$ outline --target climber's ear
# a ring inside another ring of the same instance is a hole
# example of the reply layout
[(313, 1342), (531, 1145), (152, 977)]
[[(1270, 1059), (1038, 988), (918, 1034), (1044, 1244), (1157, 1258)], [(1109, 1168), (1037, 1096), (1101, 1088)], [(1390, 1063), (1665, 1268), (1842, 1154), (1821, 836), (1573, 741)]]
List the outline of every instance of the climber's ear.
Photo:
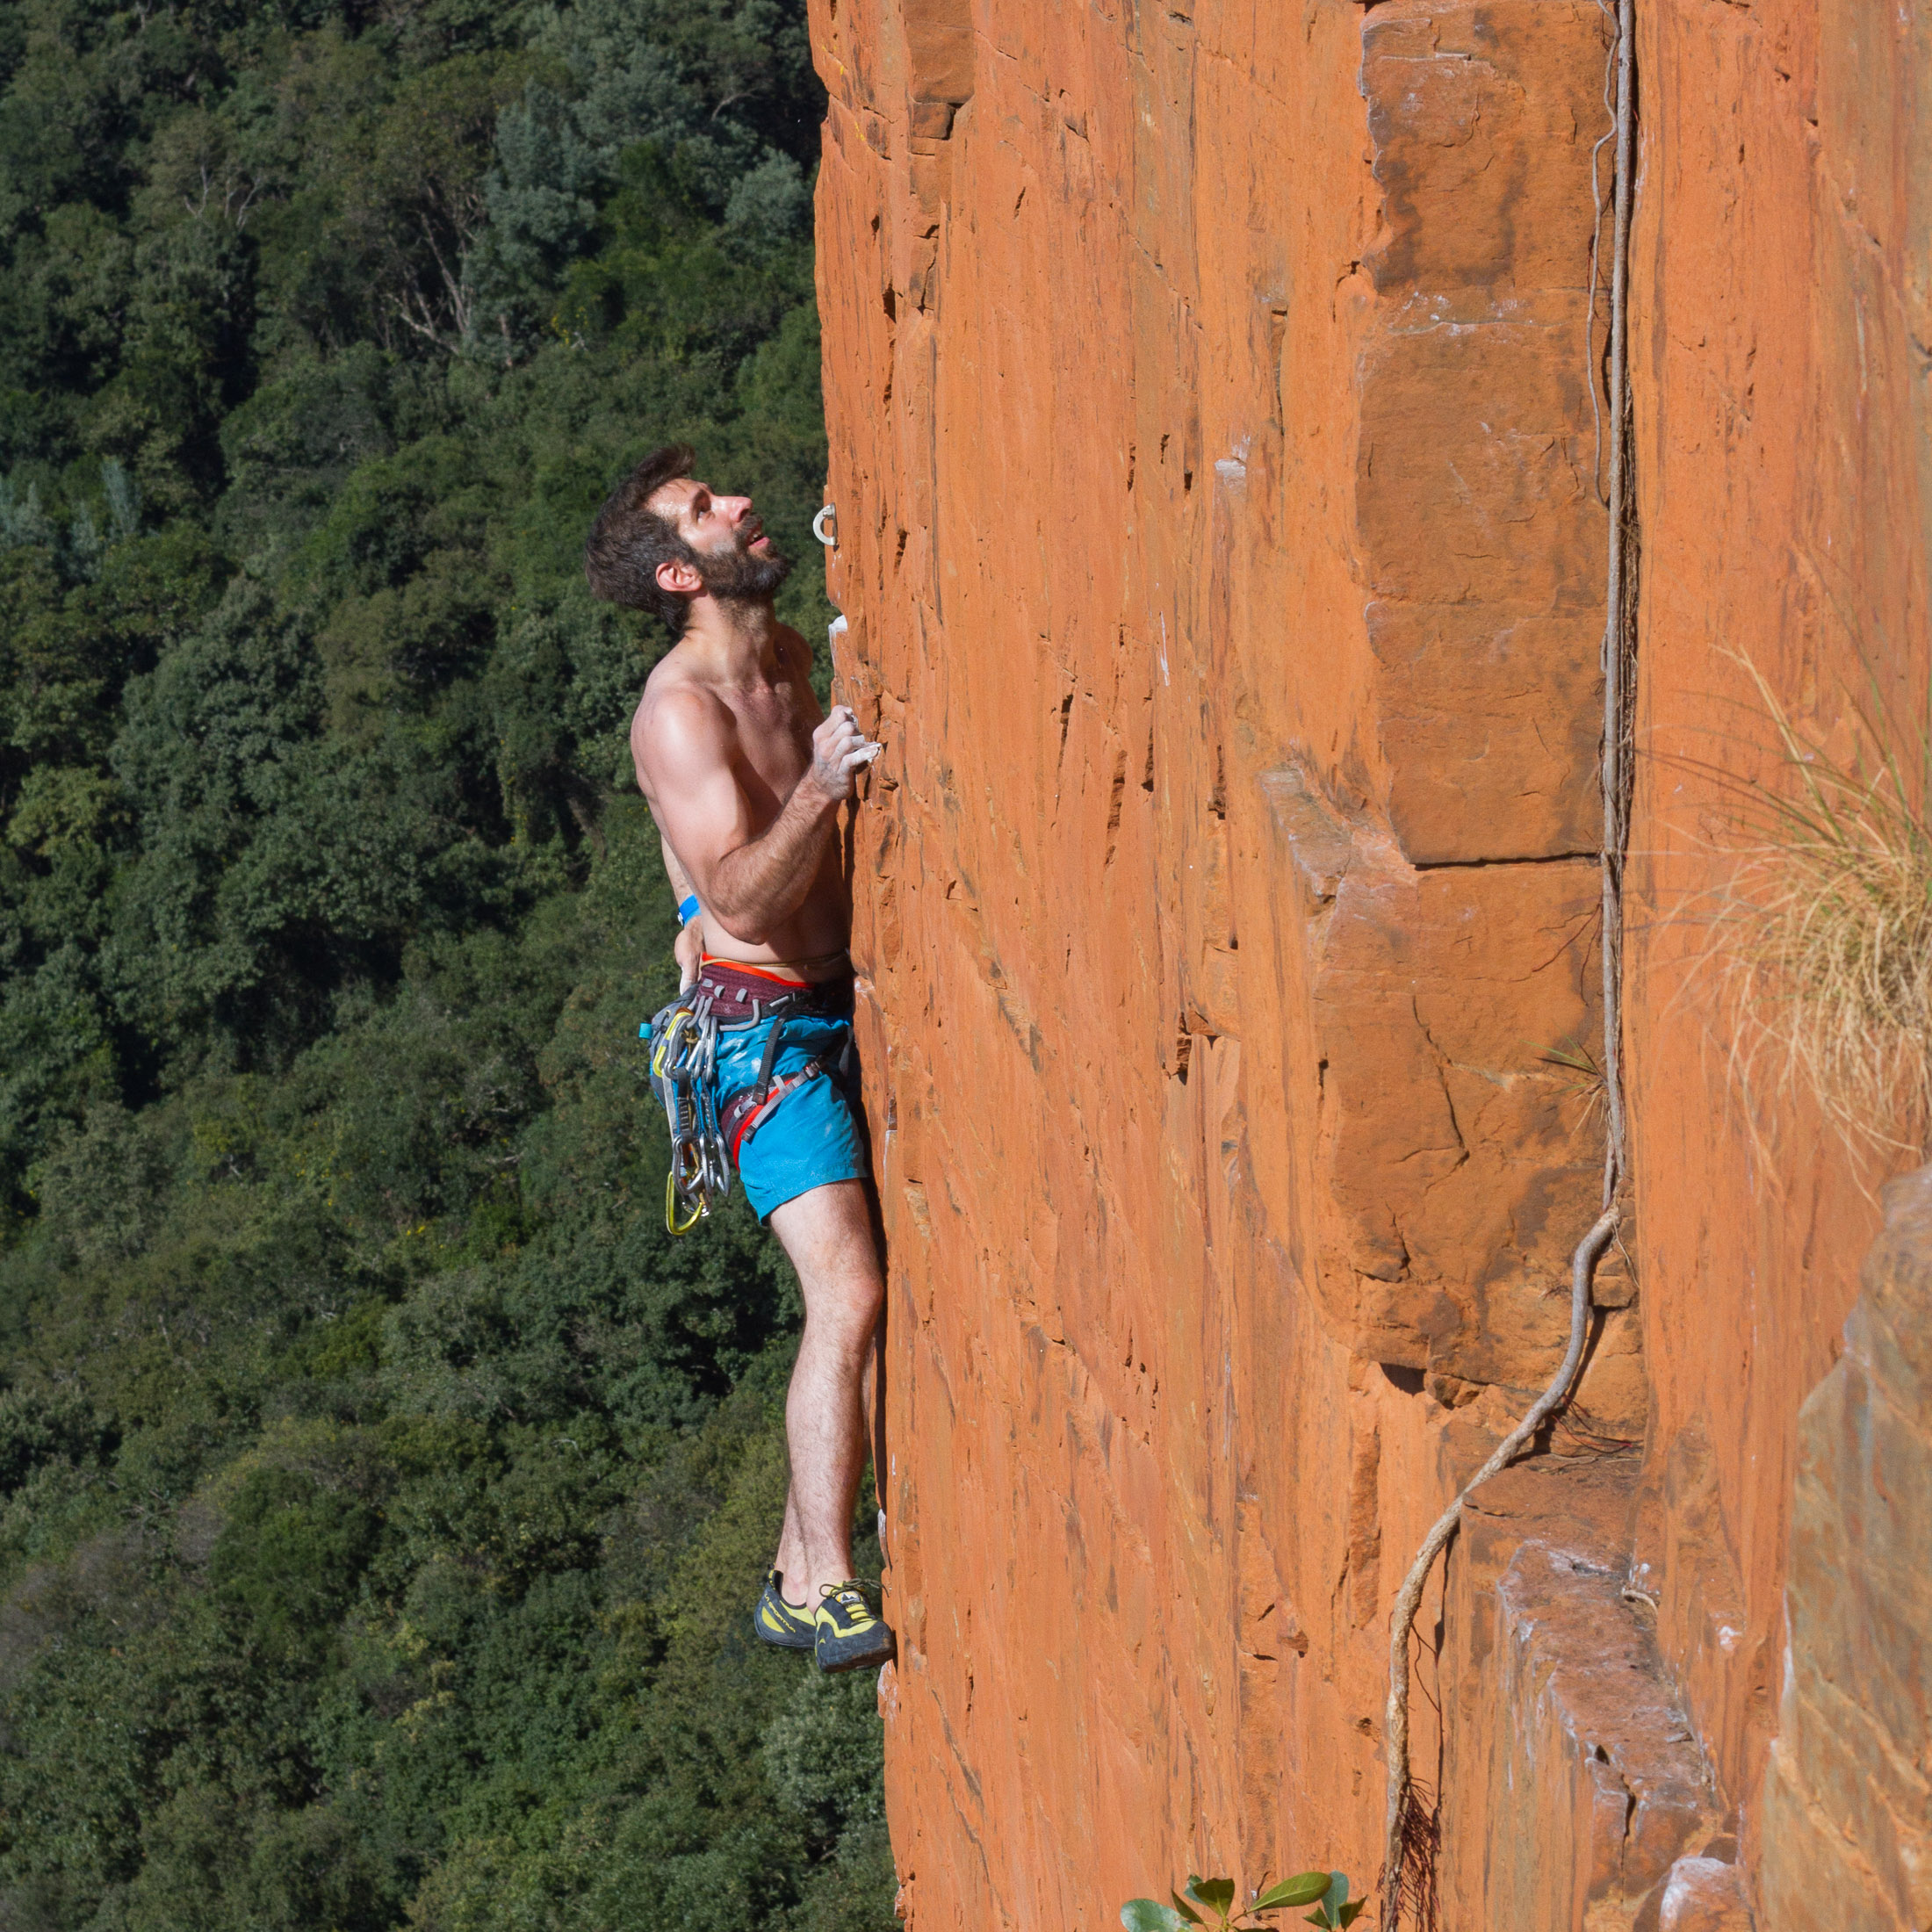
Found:
[(703, 580), (695, 566), (686, 559), (672, 559), (659, 563), (654, 577), (660, 588), (673, 595), (693, 596), (703, 588)]

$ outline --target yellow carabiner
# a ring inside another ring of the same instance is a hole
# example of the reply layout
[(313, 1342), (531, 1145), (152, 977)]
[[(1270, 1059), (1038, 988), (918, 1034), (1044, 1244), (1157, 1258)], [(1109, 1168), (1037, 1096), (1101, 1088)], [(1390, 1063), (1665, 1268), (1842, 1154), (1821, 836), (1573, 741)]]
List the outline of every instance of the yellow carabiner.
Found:
[(674, 1236), (681, 1236), (688, 1232), (706, 1213), (706, 1208), (701, 1194), (697, 1205), (681, 1223), (677, 1217), (677, 1191), (675, 1172), (671, 1172), (667, 1177), (666, 1223), (667, 1232)]
[(651, 1071), (653, 1077), (662, 1078), (667, 1060), (686, 1015), (681, 1012), (675, 1014), (654, 1045), (651, 1060)]

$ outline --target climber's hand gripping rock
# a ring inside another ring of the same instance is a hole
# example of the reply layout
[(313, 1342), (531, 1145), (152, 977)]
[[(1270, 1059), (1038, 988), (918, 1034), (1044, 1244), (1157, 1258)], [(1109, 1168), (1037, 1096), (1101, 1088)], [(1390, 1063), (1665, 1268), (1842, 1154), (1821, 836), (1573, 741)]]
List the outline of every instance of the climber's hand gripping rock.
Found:
[(808, 779), (829, 802), (840, 802), (853, 796), (858, 770), (876, 757), (883, 747), (864, 739), (851, 707), (840, 703), (817, 728), (812, 736), (813, 756)]

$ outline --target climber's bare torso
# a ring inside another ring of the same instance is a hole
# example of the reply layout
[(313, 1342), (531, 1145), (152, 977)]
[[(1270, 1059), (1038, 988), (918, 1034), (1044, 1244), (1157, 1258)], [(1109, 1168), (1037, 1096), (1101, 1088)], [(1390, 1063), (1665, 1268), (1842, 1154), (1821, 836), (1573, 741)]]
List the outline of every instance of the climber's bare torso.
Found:
[(852, 797), (865, 745), (848, 707), (824, 716), (809, 683), (810, 652), (796, 632), (776, 623), (770, 596), (735, 598), (710, 595), (701, 565), (706, 557), (740, 559), (748, 569), (773, 552), (748, 496), (724, 496), (688, 476), (664, 484), (650, 500), (654, 514), (673, 520), (696, 558), (660, 564), (659, 587), (690, 599), (681, 639), (650, 675), (631, 732), (638, 778), (664, 838), (678, 890), (695, 890), (702, 903), (705, 950), (752, 964), (791, 963), (808, 977), (841, 968), (851, 912), (832, 836), (840, 806)]
[(650, 674), (633, 721), (631, 739), (638, 780), (667, 844), (703, 905), (703, 945), (712, 955), (762, 964), (793, 962), (809, 977), (835, 970), (849, 934), (850, 905), (833, 839), (823, 835), (796, 854), (811, 879), (795, 909), (785, 911), (755, 898), (717, 893), (721, 861), (768, 838), (813, 765), (813, 733), (827, 722), (809, 682), (810, 650), (797, 631), (777, 626), (758, 661), (719, 664), (700, 638), (681, 639)]

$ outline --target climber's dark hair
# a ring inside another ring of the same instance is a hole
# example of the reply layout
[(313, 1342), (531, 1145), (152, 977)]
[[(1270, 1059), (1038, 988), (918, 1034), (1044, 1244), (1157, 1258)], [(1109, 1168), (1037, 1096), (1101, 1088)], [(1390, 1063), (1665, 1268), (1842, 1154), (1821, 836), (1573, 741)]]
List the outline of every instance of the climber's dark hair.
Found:
[(675, 522), (648, 508), (649, 499), (667, 482), (692, 473), (696, 453), (690, 445), (678, 443), (661, 447), (645, 457), (609, 496), (595, 516), (584, 551), (585, 572), (593, 594), (601, 599), (660, 616), (675, 638), (681, 636), (688, 616), (689, 600), (662, 589), (655, 575), (661, 564), (676, 560), (697, 565), (696, 553), (680, 534)]

